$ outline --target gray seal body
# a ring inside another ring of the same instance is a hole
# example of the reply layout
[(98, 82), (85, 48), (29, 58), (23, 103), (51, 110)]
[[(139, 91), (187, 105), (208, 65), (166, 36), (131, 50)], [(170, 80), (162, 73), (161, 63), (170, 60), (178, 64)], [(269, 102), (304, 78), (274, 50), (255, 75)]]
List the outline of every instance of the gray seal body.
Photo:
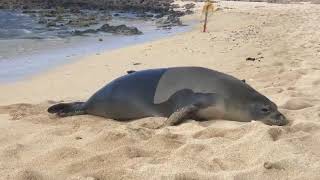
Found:
[(129, 120), (147, 117), (169, 117), (164, 125), (175, 125), (181, 123), (183, 120), (191, 118), (197, 120), (218, 119), (222, 119), (238, 121), (246, 121), (257, 120), (272, 125), (283, 125), (287, 124), (286, 118), (277, 110), (277, 106), (271, 101), (244, 82), (232, 76), (220, 72), (205, 68), (199, 67), (175, 67), (171, 68), (154, 69), (132, 72), (114, 80), (98, 91), (85, 102), (62, 103), (51, 106), (48, 110), (49, 113), (55, 113), (59, 116), (68, 116), (73, 115), (88, 114), (100, 116), (117, 120)]

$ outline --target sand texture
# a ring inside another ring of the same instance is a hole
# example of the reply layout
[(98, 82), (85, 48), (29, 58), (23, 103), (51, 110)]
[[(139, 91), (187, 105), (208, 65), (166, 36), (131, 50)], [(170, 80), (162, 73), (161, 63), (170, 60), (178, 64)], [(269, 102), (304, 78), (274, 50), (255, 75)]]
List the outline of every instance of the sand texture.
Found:
[[(320, 6), (309, 4), (278, 4), (235, 2), (218, 2), (221, 9), (209, 18), (208, 33), (201, 33), (199, 25), (189, 32), (165, 39), (85, 57), (81, 60), (17, 83), (0, 86), (0, 180), (62, 180), (165, 179), (187, 180), (194, 179), (225, 179), (229, 180), (266, 179), (315, 180), (320, 179), (320, 25)], [(106, 83), (130, 70), (189, 65), (202, 66), (228, 73), (242, 79), (279, 105), (280, 111), (290, 119), (291, 124), (283, 127), (266, 125), (259, 122), (236, 122), (220, 120), (201, 122), (191, 120), (178, 126), (155, 129), (166, 118), (146, 118), (128, 122), (120, 122), (88, 115), (60, 118), (47, 114), (46, 107), (58, 101), (78, 101), (85, 100)], [(185, 18), (199, 19), (200, 13)]]

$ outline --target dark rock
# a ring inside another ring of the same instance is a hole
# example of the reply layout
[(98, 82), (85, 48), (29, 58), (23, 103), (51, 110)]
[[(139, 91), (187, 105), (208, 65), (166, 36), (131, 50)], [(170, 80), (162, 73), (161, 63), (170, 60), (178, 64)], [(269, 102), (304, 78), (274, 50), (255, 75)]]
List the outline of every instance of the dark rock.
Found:
[(94, 30), (96, 29), (79, 30), (75, 30), (72, 34), (78, 36), (79, 36), (83, 35), (92, 33), (91, 34), (99, 32), (99, 31), (104, 32), (116, 34), (123, 35), (133, 35), (142, 34), (141, 30), (140, 32), (136, 27), (129, 27), (125, 25), (113, 26), (108, 25), (110, 24), (104, 24), (103, 26), (98, 29)]
[(62, 14), (66, 12), (65, 11), (64, 7), (58, 6), (55, 11), (57, 15), (58, 14)]
[(84, 138), (78, 136), (74, 138), (77, 140), (80, 140)]
[(127, 74), (130, 74), (136, 72), (135, 70), (129, 70), (128, 69)]
[(112, 15), (116, 17), (119, 16), (121, 15), (117, 13), (116, 13)]
[(88, 0), (90, 1), (82, 0), (0, 0), (0, 5), (4, 6), (7, 8), (13, 8), (20, 9), (24, 6), (28, 8), (38, 9), (45, 8), (52, 9), (60, 7), (65, 8), (79, 7), (81, 9), (96, 9), (94, 10), (100, 9), (107, 10), (105, 9), (112, 10), (126, 10), (124, 11), (133, 10), (138, 10), (148, 12), (146, 11), (157, 12), (163, 12), (168, 11), (171, 6), (172, 0), (141, 0), (143, 1), (137, 0)]
[(85, 30), (81, 30), (83, 31), (79, 30), (75, 30), (73, 33), (73, 35), (77, 36), (81, 36), (87, 34), (93, 34), (98, 32), (98, 30), (92, 29), (89, 29)]
[(147, 14), (146, 17), (147, 17), (151, 18), (155, 16), (152, 14)]
[(265, 58), (262, 56), (259, 57), (248, 57), (247, 56), (246, 61), (254, 61), (258, 60), (260, 63), (261, 59)]
[(179, 18), (179, 17), (173, 15), (169, 15), (166, 22), (169, 22), (174, 25), (182, 25), (182, 23), (180, 19)]
[(179, 8), (181, 7), (177, 4), (173, 4), (172, 3), (171, 8)]
[(98, 22), (95, 18), (91, 17), (92, 18), (86, 18), (82, 17), (78, 19), (76, 19), (68, 20), (70, 21), (66, 24), (77, 27), (90, 27), (88, 26), (93, 25), (98, 24)]
[(183, 11), (171, 11), (169, 14), (169, 15), (174, 16), (180, 17), (185, 15), (185, 12)]
[(179, 17), (178, 17), (174, 15), (170, 15), (166, 16), (162, 17), (164, 18), (158, 19), (156, 23), (158, 27), (166, 28), (174, 26), (181, 26), (182, 24), (182, 23)]
[(188, 10), (189, 10), (195, 7), (195, 4), (193, 3), (187, 3), (189, 4), (185, 4), (183, 7)]
[(137, 17), (146, 18), (151, 18), (155, 16), (153, 14), (141, 13), (136, 15)]
[(38, 12), (34, 10), (33, 10), (23, 10), (22, 13), (27, 14), (33, 14)]
[(109, 24), (105, 24), (99, 28), (98, 31), (101, 31), (109, 33), (125, 35), (133, 35), (142, 34), (142, 32), (135, 27), (129, 27), (125, 25), (111, 26)]
[(105, 15), (100, 16), (100, 20), (103, 21), (108, 21), (112, 20), (112, 15), (108, 14), (103, 14)]
[(22, 9), (28, 9), (31, 8), (27, 5), (24, 5), (23, 4)]
[(46, 13), (45, 14), (46, 17), (55, 17), (60, 14), (58, 12), (57, 10), (51, 10)]
[(50, 21), (46, 23), (48, 24), (45, 26), (50, 27), (56, 27), (57, 26), (56, 22)]
[(62, 15), (58, 15), (55, 20), (56, 22), (60, 22), (63, 21), (63, 16)]
[(193, 14), (194, 12), (190, 10), (186, 10), (185, 13), (185, 14), (190, 15), (188, 14)]
[(43, 18), (40, 18), (38, 21), (39, 24), (44, 24), (48, 23), (47, 19)]
[(57, 15), (49, 13), (46, 13), (42, 15), (45, 17), (55, 17)]
[[(193, 0), (190, 1), (196, 2), (205, 2), (207, 0)], [(191, 0), (182, 0), (183, 1), (189, 1)]]
[(78, 14), (76, 13), (81, 13), (80, 7), (77, 6), (75, 7), (70, 8), (70, 12), (73, 13)]
[(158, 14), (153, 17), (157, 18), (161, 18), (165, 15), (163, 14)]
[(248, 57), (247, 56), (246, 61), (255, 61), (257, 59), (253, 57)]
[(96, 15), (91, 15), (86, 18), (91, 21), (96, 21), (97, 17)]
[(83, 31), (85, 33), (97, 33), (99, 31), (92, 29), (88, 29)]

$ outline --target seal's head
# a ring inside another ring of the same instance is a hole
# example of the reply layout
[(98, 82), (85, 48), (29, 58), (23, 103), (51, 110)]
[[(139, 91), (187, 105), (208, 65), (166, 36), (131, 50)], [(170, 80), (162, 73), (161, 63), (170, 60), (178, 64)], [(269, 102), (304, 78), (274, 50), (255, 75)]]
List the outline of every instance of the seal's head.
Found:
[[(282, 126), (288, 124), (288, 121), (285, 116), (278, 111), (277, 105), (261, 94), (257, 92), (251, 91), (251, 93), (246, 94), (242, 92), (238, 93), (233, 93), (236, 95), (231, 98), (226, 99), (226, 111), (225, 118), (228, 119), (238, 121), (252, 121), (250, 120), (260, 121), (268, 125), (275, 125)], [(240, 93), (243, 96), (239, 96)]]
[(288, 121), (285, 116), (278, 111), (278, 109), (277, 105), (265, 97), (263, 96), (261, 97), (260, 95), (260, 98), (256, 98), (249, 106), (249, 117), (250, 115), (252, 119), (259, 121), (261, 121), (266, 124), (271, 125), (275, 125), (282, 126), (288, 124)]

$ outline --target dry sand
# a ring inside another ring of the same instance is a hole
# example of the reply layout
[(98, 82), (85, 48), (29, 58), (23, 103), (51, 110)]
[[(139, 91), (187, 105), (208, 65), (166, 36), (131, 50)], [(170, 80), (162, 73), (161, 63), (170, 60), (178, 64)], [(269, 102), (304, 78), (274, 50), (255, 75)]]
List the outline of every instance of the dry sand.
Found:
[[(223, 10), (215, 12), (210, 18), (208, 33), (200, 33), (200, 27), (195, 27), (193, 31), (165, 39), (87, 57), (80, 61), (57, 68), (51, 71), (22, 82), (0, 86), (0, 179), (19, 180), (64, 179), (73, 180), (116, 179), (306, 179), (320, 179), (320, 22), (320, 5), (294, 4), (289, 5), (237, 2), (219, 2)], [(106, 83), (130, 70), (175, 66), (187, 66), (190, 65), (203, 66), (231, 74), (244, 80), (278, 104), (283, 112), (292, 122), (289, 126), (281, 127), (265, 125), (259, 122), (244, 122), (218, 121), (198, 122), (191, 120), (179, 126), (160, 129), (153, 129), (165, 120), (164, 118), (147, 118), (129, 122), (121, 122), (87, 115), (70, 117), (59, 119), (46, 113), (46, 108), (55, 101), (84, 100)], [(257, 61), (246, 61), (246, 57), (255, 57)], [(200, 18), (199, 13), (188, 18)], [(132, 63), (142, 63), (136, 66)]]

